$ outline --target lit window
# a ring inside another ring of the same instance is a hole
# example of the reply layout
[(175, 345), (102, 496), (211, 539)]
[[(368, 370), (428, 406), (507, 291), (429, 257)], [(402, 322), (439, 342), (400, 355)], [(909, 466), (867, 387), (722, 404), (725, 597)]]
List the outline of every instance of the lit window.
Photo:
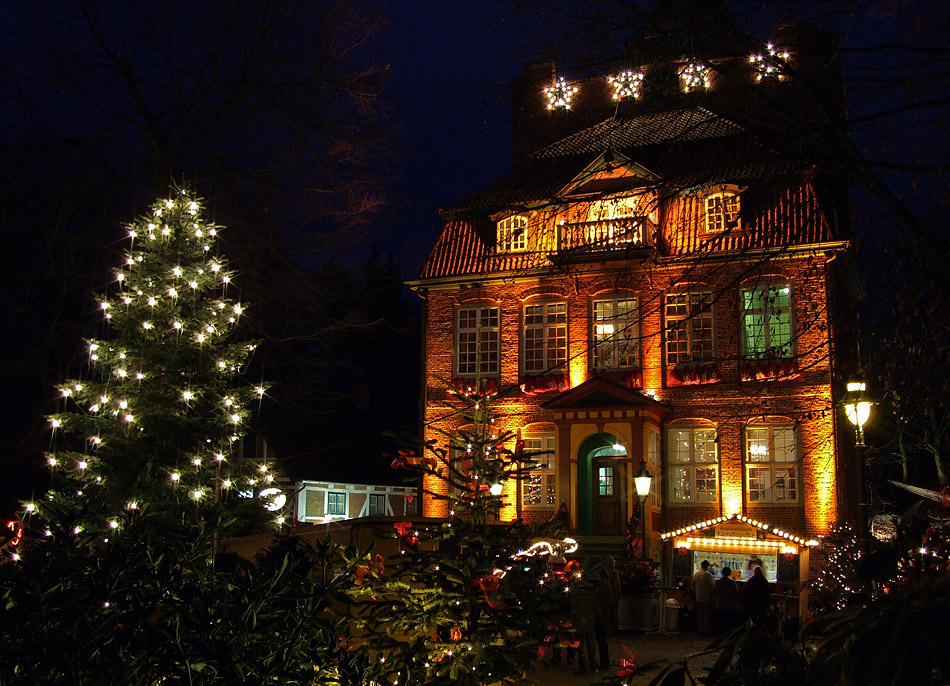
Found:
[(647, 212), (647, 200), (644, 195), (628, 195), (596, 200), (590, 203), (587, 210), (588, 216), (588, 221), (601, 221), (622, 218), (645, 216)]
[(740, 197), (737, 193), (723, 192), (707, 196), (705, 200), (705, 212), (706, 232), (711, 233), (720, 232), (730, 228), (735, 228), (739, 227)]
[(461, 377), (472, 377), (477, 376), (488, 377), (497, 376), (499, 372), (500, 346), (499, 311), (498, 306), (466, 306), (458, 309), (457, 314), (456, 339), (456, 374)]
[(404, 512), (406, 516), (413, 516), (417, 514), (417, 498), (414, 496), (406, 496)]
[(327, 495), (327, 515), (346, 515), (346, 492), (329, 492)]
[(498, 222), (496, 226), (497, 234), (497, 252), (503, 253), (510, 252), (522, 252), (527, 250), (528, 246), (528, 218), (523, 215), (513, 215)]
[(710, 427), (673, 426), (667, 430), (667, 441), (669, 448), (667, 471), (667, 481), (669, 485), (669, 496), (671, 501), (681, 503), (699, 503), (716, 502), (718, 498), (718, 458), (716, 440), (716, 430)]
[(553, 434), (540, 434), (523, 437), (525, 451), (529, 454), (531, 462), (537, 465), (529, 471), (521, 482), (522, 504), (523, 508), (554, 508), (556, 503), (555, 459), (554, 454), (555, 438)]
[(713, 309), (713, 296), (710, 291), (685, 293), (665, 295), (664, 310), (666, 323), (665, 342), (667, 364), (674, 365), (683, 363), (713, 361), (714, 354), (715, 327)]
[(522, 366), (525, 373), (541, 373), (562, 368), (566, 364), (567, 356), (567, 324), (566, 303), (543, 303), (524, 306), (523, 331), (523, 351)]
[(594, 368), (601, 369), (639, 367), (639, 346), (638, 303), (636, 298), (619, 298), (606, 300), (596, 300), (592, 302), (592, 317), (593, 337), (592, 364)]
[(368, 513), (370, 516), (377, 515), (383, 516), (387, 514), (386, 509), (386, 494), (369, 494)]
[(792, 357), (793, 351), (792, 340), (791, 301), (791, 289), (787, 283), (777, 283), (742, 290), (742, 334), (743, 352), (746, 359), (782, 359)]
[(648, 456), (648, 463), (652, 467), (651, 471), (654, 475), (654, 484), (650, 491), (651, 499), (651, 505), (656, 508), (660, 507), (662, 503), (661, 492), (662, 494), (661, 479), (661, 475), (657, 469), (660, 463), (660, 455), (661, 447), (659, 431), (649, 429)]
[(799, 500), (797, 461), (798, 457), (797, 438), (794, 424), (768, 424), (746, 428), (745, 436), (745, 458), (747, 498), (749, 502), (786, 503), (793, 503)]

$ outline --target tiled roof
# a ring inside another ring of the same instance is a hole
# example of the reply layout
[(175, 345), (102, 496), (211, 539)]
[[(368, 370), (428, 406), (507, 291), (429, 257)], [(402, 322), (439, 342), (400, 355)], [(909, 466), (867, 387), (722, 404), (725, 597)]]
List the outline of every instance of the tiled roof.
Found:
[(673, 140), (683, 140), (690, 141), (735, 135), (744, 131), (743, 127), (704, 108), (691, 108), (642, 115), (634, 118), (621, 118), (609, 119), (563, 139), (538, 151), (531, 156), (537, 159), (546, 159), (599, 153), (608, 148), (622, 150), (645, 147)]

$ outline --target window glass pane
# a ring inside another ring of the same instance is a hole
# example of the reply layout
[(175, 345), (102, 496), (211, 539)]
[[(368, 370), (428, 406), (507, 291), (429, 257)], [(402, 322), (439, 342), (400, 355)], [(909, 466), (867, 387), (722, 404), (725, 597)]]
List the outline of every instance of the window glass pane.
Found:
[(677, 467), (671, 471), (671, 477), (672, 499), (680, 501), (688, 501), (692, 499), (691, 478), (691, 468), (685, 467)]
[(714, 429), (695, 429), (694, 434), (695, 443), (694, 460), (697, 462), (709, 463), (717, 461), (716, 432)]
[(748, 496), (750, 501), (767, 501), (769, 498), (769, 490), (771, 471), (769, 467), (749, 467), (747, 472), (748, 478)]
[(717, 469), (714, 467), (695, 467), (697, 500), (701, 502), (711, 502), (716, 501), (717, 487)]
[(613, 468), (609, 466), (602, 466), (598, 468), (598, 477), (599, 495), (606, 496), (610, 496), (614, 494), (614, 479)]

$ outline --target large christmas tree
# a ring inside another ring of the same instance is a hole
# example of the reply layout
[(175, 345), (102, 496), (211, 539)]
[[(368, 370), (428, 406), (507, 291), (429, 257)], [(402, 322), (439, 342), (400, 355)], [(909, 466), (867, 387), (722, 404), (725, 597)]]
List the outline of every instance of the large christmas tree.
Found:
[(571, 641), (569, 593), (583, 583), (579, 569), (559, 558), (576, 547), (572, 540), (561, 538), (562, 519), (535, 524), (499, 521), (511, 482), (524, 479), (538, 455), (526, 452), (514, 435), (496, 431), (488, 396), (484, 394), (461, 400), (460, 414), (472, 427), (444, 437), (443, 444), (429, 443), (418, 457), (400, 456), (397, 460), (439, 486), (429, 489), (429, 497), (448, 499), (450, 516), (446, 521), (397, 522), (393, 535), (400, 539), (401, 552), (387, 562), (385, 576), (376, 584), (366, 584), (369, 642), (387, 666), (391, 684), (463, 684), (514, 683), (535, 667), (543, 654), (559, 643)]
[(360, 683), (374, 672), (361, 653), (346, 651), (346, 618), (330, 611), (330, 602), (348, 590), (364, 557), (330, 542), (308, 547), (292, 537), (278, 542), (253, 562), (220, 555), (222, 539), (236, 532), (281, 524), (284, 497), (277, 487), (273, 464), (240, 456), (238, 446), (265, 388), (241, 378), (254, 343), (230, 341), (244, 310), (226, 260), (216, 242), (220, 229), (204, 217), (200, 200), (186, 189), (176, 189), (128, 228), (128, 245), (109, 291), (97, 298), (106, 333), (88, 344), (88, 362), (82, 375), (60, 386), (61, 411), (51, 416), (51, 487), (46, 496), (26, 505), (22, 521), (25, 534), (11, 561), (0, 566), (4, 605), (0, 609), (1, 677), (4, 683), (148, 684), (171, 683)]

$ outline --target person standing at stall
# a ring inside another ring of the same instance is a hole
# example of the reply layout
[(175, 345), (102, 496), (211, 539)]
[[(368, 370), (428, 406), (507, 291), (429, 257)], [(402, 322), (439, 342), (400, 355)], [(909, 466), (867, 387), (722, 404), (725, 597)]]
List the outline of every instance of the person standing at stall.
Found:
[(720, 579), (715, 582), (713, 596), (715, 611), (715, 621), (717, 634), (734, 627), (738, 601), (738, 585), (731, 576), (733, 570), (728, 566), (722, 566)]
[(712, 630), (712, 619), (715, 581), (709, 570), (710, 564), (707, 560), (703, 560), (699, 569), (693, 576), (691, 582), (695, 598), (696, 613), (699, 631), (703, 634), (710, 634)]
[(771, 600), (771, 589), (761, 566), (756, 566), (752, 572), (752, 576), (746, 584), (742, 594), (744, 607), (751, 618), (756, 621), (764, 614)]

